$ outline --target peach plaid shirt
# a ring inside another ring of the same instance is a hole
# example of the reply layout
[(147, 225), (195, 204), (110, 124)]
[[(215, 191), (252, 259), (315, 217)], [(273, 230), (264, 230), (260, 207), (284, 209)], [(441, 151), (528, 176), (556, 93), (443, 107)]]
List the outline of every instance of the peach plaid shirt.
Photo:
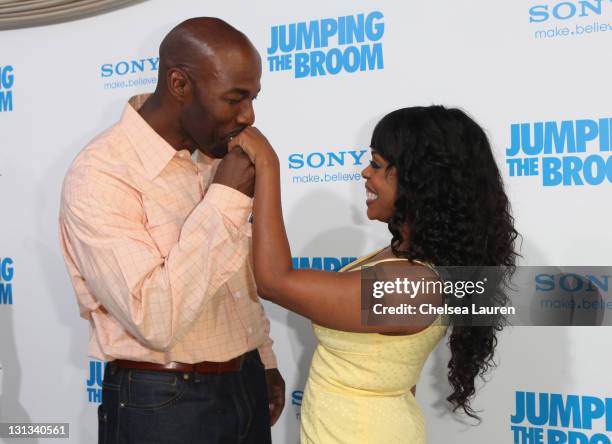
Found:
[(257, 348), (267, 369), (277, 367), (269, 332), (269, 324), (257, 295), (251, 267), (251, 227), (248, 221), (253, 200), (231, 188), (211, 182), (219, 161), (211, 159), (198, 152), (194, 162), (188, 150), (176, 151), (146, 123), (134, 108), (142, 98), (136, 97), (127, 105), (119, 122), (96, 138), (77, 156), (66, 175), (62, 192), (59, 217), (61, 247), (76, 294), (81, 316), (90, 322), (89, 356), (104, 360), (125, 359), (158, 363), (178, 362), (225, 361)]

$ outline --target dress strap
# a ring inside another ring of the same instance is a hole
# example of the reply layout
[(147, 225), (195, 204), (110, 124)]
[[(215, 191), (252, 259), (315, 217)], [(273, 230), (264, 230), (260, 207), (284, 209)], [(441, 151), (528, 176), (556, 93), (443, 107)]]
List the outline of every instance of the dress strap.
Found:
[[(443, 278), (440, 273), (431, 263), (415, 259), (410, 262), (421, 265), (429, 269), (435, 273), (442, 281), (447, 280)], [(411, 261), (406, 258), (387, 258), (383, 259), (364, 265), (367, 267), (374, 266), (380, 263), (386, 262), (399, 261)]]
[(346, 265), (339, 270), (339, 272), (343, 272), (344, 271), (348, 268), (353, 268), (357, 269), (362, 267), (355, 267), (360, 264), (384, 250), (387, 247), (384, 247), (377, 250), (370, 254), (363, 256), (352, 262)]
[[(360, 269), (364, 266), (369, 267), (376, 265), (380, 263), (398, 261), (411, 261), (406, 258), (397, 258), (397, 257), (381, 259), (365, 265), (359, 265), (370, 258), (375, 256), (385, 249), (386, 247), (382, 248), (377, 250), (370, 254), (363, 256), (356, 260), (346, 265), (339, 270), (341, 272), (349, 268), (356, 270)], [(412, 262), (429, 268), (433, 271), (438, 275), (437, 270), (430, 263), (418, 260), (412, 260)]]
[(413, 260), (413, 262), (428, 268), (431, 270), (444, 282), (447, 280), (441, 275), (440, 271), (435, 268), (434, 265), (428, 262), (423, 261), (419, 260)]
[(387, 259), (383, 259), (375, 261), (365, 265), (368, 267), (376, 265), (380, 263), (388, 262), (401, 261), (409, 261), (409, 259), (405, 258), (385, 258)]
[[(399, 261), (409, 261), (405, 258), (390, 258), (382, 259), (363, 265), (359, 265), (369, 258), (377, 254), (379, 252), (367, 256), (346, 266), (339, 271), (343, 271), (350, 266), (353, 269), (350, 271), (356, 271), (361, 269), (365, 267), (370, 267), (384, 262)], [(381, 251), (383, 250), (378, 250)]]

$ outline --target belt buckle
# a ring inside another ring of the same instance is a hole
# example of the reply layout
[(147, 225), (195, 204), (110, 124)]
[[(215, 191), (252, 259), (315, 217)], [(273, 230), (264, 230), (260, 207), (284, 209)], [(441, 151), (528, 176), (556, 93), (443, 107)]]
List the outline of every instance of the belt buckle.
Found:
[(174, 361), (173, 361), (166, 365), (166, 367), (167, 371), (176, 372), (180, 371), (178, 369), (178, 368), (180, 364)]

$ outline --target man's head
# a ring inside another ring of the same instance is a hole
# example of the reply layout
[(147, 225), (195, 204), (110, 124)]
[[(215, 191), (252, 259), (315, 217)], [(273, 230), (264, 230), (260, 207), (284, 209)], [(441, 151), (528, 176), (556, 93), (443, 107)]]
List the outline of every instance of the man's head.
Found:
[(254, 122), (255, 117), (252, 103), (260, 90), (261, 60), (257, 51), (245, 35), (220, 19), (204, 17), (186, 20), (178, 25), (165, 37), (160, 46), (160, 66), (158, 85), (155, 94), (166, 104), (171, 104), (181, 132), (192, 148), (196, 148), (213, 157), (223, 157), (227, 152), (226, 145), (230, 138)]

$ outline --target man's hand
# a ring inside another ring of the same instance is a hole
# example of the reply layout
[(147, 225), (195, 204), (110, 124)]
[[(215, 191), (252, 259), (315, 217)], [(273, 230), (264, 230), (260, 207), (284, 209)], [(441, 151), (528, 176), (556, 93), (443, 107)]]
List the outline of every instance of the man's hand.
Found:
[(280, 416), (284, 407), (285, 401), (285, 383), (278, 369), (274, 368), (275, 369), (267, 369), (265, 372), (269, 402), (270, 424), (272, 426), (276, 423)]
[(253, 197), (255, 184), (255, 169), (249, 158), (241, 148), (237, 147), (227, 153), (217, 168), (216, 173), (213, 179), (213, 183), (221, 184), (235, 189), (250, 197)]

